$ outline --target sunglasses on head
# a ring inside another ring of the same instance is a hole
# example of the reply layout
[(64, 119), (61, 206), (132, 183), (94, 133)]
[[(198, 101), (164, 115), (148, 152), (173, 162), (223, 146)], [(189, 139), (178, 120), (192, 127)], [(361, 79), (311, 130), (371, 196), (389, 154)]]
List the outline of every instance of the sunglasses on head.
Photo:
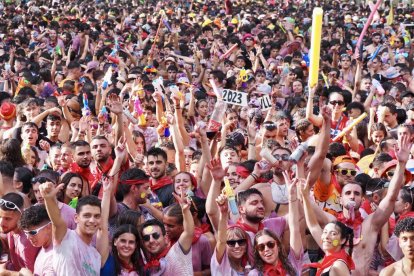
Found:
[(256, 247), (256, 248), (259, 252), (263, 252), (265, 249), (265, 247), (269, 247), (267, 248), (272, 249), (275, 247), (276, 243), (275, 241), (269, 241), (269, 242), (261, 244), (257, 244)]
[(357, 172), (357, 171), (352, 169), (337, 169), (336, 171), (345, 176), (346, 175), (347, 175), (350, 176), (348, 175), (355, 176)]
[(345, 104), (344, 101), (330, 101), (329, 104), (334, 105), (332, 106), (339, 105), (341, 106)]
[(46, 182), (54, 182), (49, 179), (45, 177), (41, 176), (42, 177), (36, 177), (32, 178), (31, 183), (34, 184), (38, 183), (42, 184)]
[(13, 202), (2, 199), (0, 199), (0, 206), (3, 207), (3, 205), (6, 209), (14, 211), (15, 210), (21, 213), (22, 213), (21, 209), (14, 203)]
[(52, 223), (50, 222), (36, 229), (32, 230), (24, 230), (24, 232), (26, 235), (35, 236), (43, 229), (50, 224)]
[(245, 246), (246, 244), (246, 239), (241, 239), (239, 240), (227, 240), (226, 242), (229, 247), (235, 247), (235, 246), (237, 242), (238, 246)]
[(267, 129), (265, 130), (272, 131), (278, 127), (273, 123), (264, 123), (263, 126)]
[(274, 158), (279, 161), (281, 160), (284, 161), (289, 161), (289, 156), (288, 154), (284, 154), (280, 155), (276, 154), (272, 156), (274, 157)]
[(143, 240), (147, 242), (150, 241), (151, 235), (154, 240), (158, 240), (160, 238), (160, 234), (156, 232), (151, 234), (145, 235), (143, 235)]

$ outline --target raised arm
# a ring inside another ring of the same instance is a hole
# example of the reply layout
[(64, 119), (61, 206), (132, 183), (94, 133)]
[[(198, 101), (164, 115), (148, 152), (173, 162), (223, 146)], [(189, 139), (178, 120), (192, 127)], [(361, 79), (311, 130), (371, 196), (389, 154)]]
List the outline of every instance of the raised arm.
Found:
[(317, 85), (315, 87), (310, 89), (309, 93), (308, 98), (306, 109), (306, 119), (308, 119), (311, 123), (317, 127), (321, 127), (323, 123), (323, 118), (314, 114), (313, 113), (313, 100), (316, 90)]
[(205, 165), (211, 162), (212, 156), (210, 150), (206, 133), (206, 124), (201, 121), (197, 123), (195, 131), (199, 134), (202, 153), (202, 156), (198, 166), (198, 168), (202, 170), (198, 172), (200, 176), (201, 174), (201, 180), (200, 178), (199, 186), (202, 191), (204, 195), (207, 195), (211, 186), (212, 178), (210, 172), (207, 170), (205, 170)]
[(58, 187), (54, 187), (54, 184), (50, 182), (45, 182), (39, 186), (39, 190), (44, 199), (46, 208), (49, 216), (52, 223), (52, 232), (54, 243), (60, 244), (66, 234), (67, 230), (67, 225), (61, 216), (57, 201), (56, 196), (60, 189), (62, 189), (64, 185), (62, 182)]
[(296, 258), (300, 257), (303, 251), (303, 244), (300, 231), (300, 225), (299, 210), (300, 206), (297, 194), (297, 185), (300, 185), (300, 181), (298, 179), (290, 180), (287, 172), (283, 172), (284, 177), (285, 181), (288, 185), (289, 207), (289, 213), (288, 220), (290, 235), (290, 246), (294, 253)]
[(206, 165), (207, 168), (210, 172), (212, 176), (213, 180), (212, 184), (208, 192), (206, 202), (206, 212), (214, 229), (218, 230), (219, 216), (217, 205), (215, 201), (221, 192), (221, 184), (223, 179), (225, 175), (225, 172), (222, 167), (221, 163), (219, 159), (214, 159)]
[(109, 238), (108, 223), (110, 208), (111, 201), (112, 201), (114, 186), (113, 180), (106, 177), (102, 178), (103, 191), (103, 195), (101, 205), (101, 227), (97, 233), (97, 238), (96, 247), (101, 256), (101, 267), (103, 267), (106, 262), (109, 255), (110, 250), (109, 243)]
[(395, 203), (399, 192), (401, 188), (404, 183), (404, 174), (407, 161), (408, 161), (412, 144), (410, 140), (412, 138), (408, 135), (405, 134), (398, 138), (398, 151), (396, 151), (396, 156), (398, 161), (396, 169), (392, 178), (389, 185), (388, 191), (385, 197), (380, 203), (378, 207), (375, 212), (371, 215), (372, 219), (371, 223), (375, 230), (379, 231), (383, 225), (387, 222), (394, 209)]
[(321, 127), (321, 133), (320, 131), (318, 142), (316, 146), (315, 151), (309, 162), (309, 169), (310, 173), (309, 177), (310, 179), (309, 183), (315, 183), (319, 178), (324, 184), (329, 185), (330, 183), (330, 171), (329, 171), (321, 176), (321, 172), (324, 167), (320, 165), (325, 163), (326, 154), (327, 156), (330, 140), (331, 116), (332, 111), (328, 106), (324, 106), (321, 111), (323, 119), (323, 123)]
[(184, 254), (187, 254), (191, 248), (194, 232), (194, 222), (190, 209), (191, 204), (189, 200), (184, 193), (184, 191), (183, 190), (180, 196), (174, 193), (175, 194), (173, 194), (175, 198), (180, 205), (182, 210), (183, 216), (183, 225), (184, 231), (180, 236), (178, 241), (182, 249)]
[(228, 201), (226, 196), (222, 194), (216, 199), (216, 203), (220, 212), (217, 233), (216, 254), (217, 263), (221, 263), (226, 249), (227, 234), (228, 218)]

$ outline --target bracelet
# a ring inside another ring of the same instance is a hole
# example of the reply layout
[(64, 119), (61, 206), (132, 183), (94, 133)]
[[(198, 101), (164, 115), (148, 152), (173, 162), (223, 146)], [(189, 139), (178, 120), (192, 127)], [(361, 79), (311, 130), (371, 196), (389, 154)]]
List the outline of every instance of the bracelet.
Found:
[(255, 143), (247, 143), (250, 145), (255, 146), (257, 144)]
[(176, 111), (177, 109), (181, 109), (181, 107), (179, 106), (175, 106)]
[(294, 202), (298, 200), (297, 198), (293, 200), (288, 200), (288, 202)]
[(257, 181), (258, 177), (256, 174), (252, 173), (250, 175), (255, 179), (253, 180)]

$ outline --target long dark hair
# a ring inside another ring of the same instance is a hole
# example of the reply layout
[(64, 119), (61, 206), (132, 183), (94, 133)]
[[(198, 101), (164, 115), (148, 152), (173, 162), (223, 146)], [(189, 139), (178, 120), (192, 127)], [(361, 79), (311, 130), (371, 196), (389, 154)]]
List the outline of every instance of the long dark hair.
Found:
[(274, 239), (276, 243), (278, 250), (278, 257), (281, 263), (284, 270), (290, 275), (296, 275), (296, 271), (291, 264), (288, 259), (288, 255), (283, 247), (282, 243), (281, 242), (275, 233), (267, 229), (266, 229), (259, 231), (256, 235), (254, 239), (254, 259), (256, 266), (256, 267), (259, 271), (263, 272), (265, 264), (262, 259), (256, 247), (258, 243), (257, 241), (259, 237), (267, 235)]
[(61, 182), (62, 183), (64, 184), (64, 188), (62, 190), (58, 195), (58, 200), (62, 202), (64, 202), (66, 190), (68, 185), (72, 178), (76, 177), (77, 178), (81, 179), (82, 185), (82, 189), (78, 197), (79, 199), (82, 197), (82, 193), (83, 187), (85, 184), (82, 177), (79, 174), (71, 172), (68, 172), (63, 175)]
[(117, 248), (114, 244), (115, 240), (121, 235), (127, 233), (133, 234), (135, 236), (136, 242), (136, 248), (132, 255), (131, 256), (131, 262), (134, 267), (134, 270), (140, 275), (144, 275), (144, 273), (143, 269), (144, 265), (140, 254), (140, 238), (139, 233), (137, 229), (134, 225), (129, 224), (125, 224), (120, 226), (116, 229), (116, 230), (113, 236), (112, 245), (112, 255), (114, 258), (116, 275), (120, 275), (122, 268), (120, 261), (119, 261)]
[(346, 225), (339, 221), (333, 221), (329, 223), (331, 223), (335, 225), (339, 230), (341, 238), (342, 239), (340, 240), (345, 239), (345, 243), (341, 245), (341, 249), (342, 249), (346, 246), (348, 246), (348, 255), (352, 256), (353, 248), (353, 242), (354, 234), (353, 229), (350, 228), (346, 226)]

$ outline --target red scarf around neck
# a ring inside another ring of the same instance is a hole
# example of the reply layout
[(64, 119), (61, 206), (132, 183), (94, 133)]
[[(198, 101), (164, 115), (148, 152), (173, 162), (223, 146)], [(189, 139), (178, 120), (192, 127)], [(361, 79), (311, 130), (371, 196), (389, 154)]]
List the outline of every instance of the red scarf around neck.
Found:
[(288, 274), (286, 272), (282, 265), (282, 263), (279, 259), (277, 263), (275, 266), (270, 264), (265, 264), (263, 274), (267, 276), (284, 276)]
[(155, 191), (165, 186), (172, 184), (172, 180), (169, 176), (165, 176), (157, 180), (151, 179), (150, 184), (151, 190), (154, 191)]
[(410, 217), (414, 218), (414, 212), (412, 211), (410, 212), (405, 213), (407, 214), (402, 214), (398, 217), (398, 221), (400, 221), (406, 218)]
[(155, 256), (151, 256), (148, 261), (145, 265), (145, 270), (152, 270), (150, 269), (158, 270), (160, 266), (160, 259), (166, 256), (168, 253), (171, 247), (169, 246), (167, 246), (163, 251), (156, 255)]
[(260, 222), (257, 230), (249, 225), (241, 221), (241, 219), (239, 219), (236, 223), (236, 225), (240, 227), (242, 229), (247, 232), (251, 232), (255, 234), (259, 231), (264, 229), (264, 224), (261, 222)]
[(324, 270), (330, 267), (334, 264), (335, 261), (340, 260), (346, 263), (346, 264), (350, 271), (355, 269), (354, 261), (353, 263), (352, 257), (347, 254), (344, 249), (341, 249), (341, 250), (330, 255), (326, 255), (322, 260), (320, 263), (316, 263), (306, 264), (303, 266), (308, 267), (317, 268), (317, 271), (316, 276), (320, 276)]
[(133, 271), (135, 271), (134, 265), (132, 264), (130, 264), (126, 262), (118, 257), (117, 257), (120, 264), (122, 268), (123, 269), (127, 271), (129, 273)]
[(353, 229), (354, 231), (358, 230), (361, 225), (363, 221), (363, 219), (359, 211), (356, 211), (355, 213), (355, 217), (352, 221), (352, 218), (345, 218), (343, 212), (339, 213), (337, 216), (337, 220), (341, 222), (347, 226)]

